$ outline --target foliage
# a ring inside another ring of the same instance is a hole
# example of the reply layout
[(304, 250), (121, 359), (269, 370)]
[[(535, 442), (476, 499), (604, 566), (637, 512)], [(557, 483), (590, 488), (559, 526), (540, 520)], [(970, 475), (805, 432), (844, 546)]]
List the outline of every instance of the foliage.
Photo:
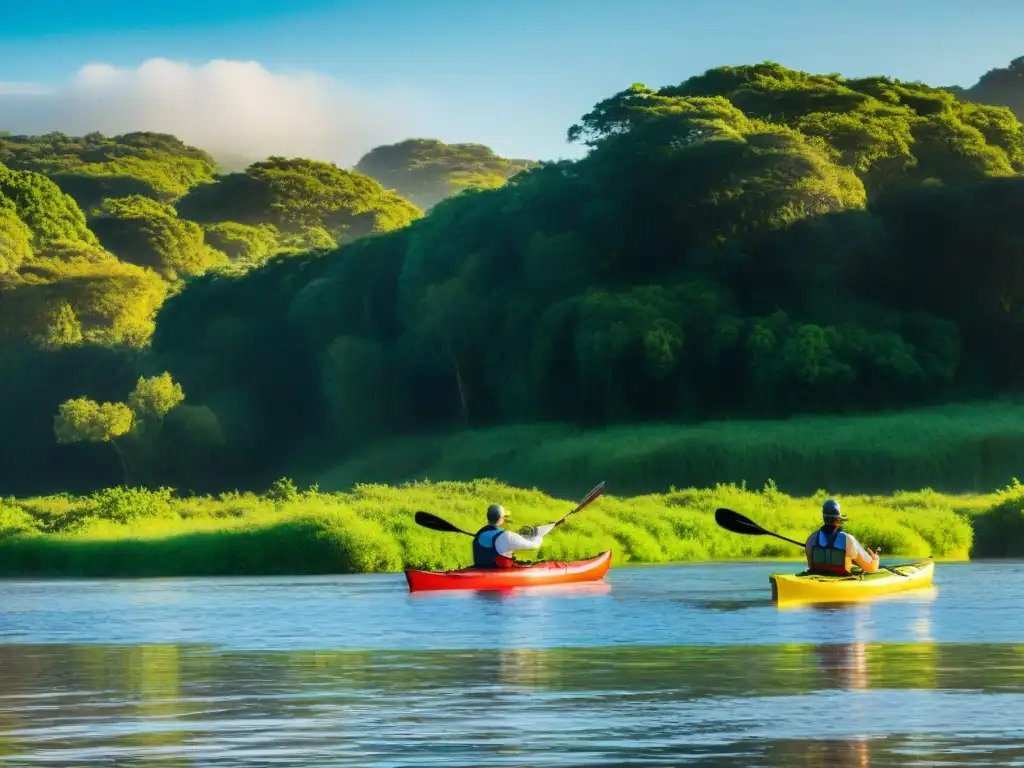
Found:
[[(271, 495), (227, 493), (214, 497), (175, 497), (169, 489), (154, 491), (124, 488), (107, 489), (84, 498), (70, 496), (30, 499), (20, 505), (34, 517), (32, 529), (0, 533), (0, 571), (3, 575), (124, 576), (245, 575), (395, 571), (405, 568), (449, 569), (468, 565), (472, 558), (467, 538), (423, 529), (413, 521), (414, 510), (428, 510), (468, 531), (480, 526), (488, 504), (498, 502), (514, 513), (518, 526), (546, 523), (561, 517), (576, 502), (490, 481), (420, 483), (398, 487), (359, 485), (346, 494), (326, 494), (313, 489), (299, 491), (284, 478)], [(719, 505), (733, 508), (778, 533), (801, 541), (819, 525), (824, 491), (807, 498), (791, 498), (770, 484), (758, 493), (729, 485), (626, 498), (606, 495), (546, 537), (539, 551), (519, 554), (519, 559), (580, 559), (611, 548), (615, 565), (782, 557), (796, 561), (780, 570), (799, 569), (800, 549), (772, 538), (735, 535), (718, 527), (712, 514)], [(969, 500), (947, 498), (927, 490), (884, 497), (843, 496), (841, 500), (851, 519), (845, 528), (870, 547), (881, 547), (887, 556), (965, 559), (972, 546), (972, 523), (985, 519), (987, 506), (999, 503), (1000, 494)], [(958, 513), (956, 506), (971, 503), (977, 509), (971, 514)]]
[(124, 261), (152, 269), (167, 280), (174, 280), (180, 275), (197, 275), (216, 265), (226, 263), (227, 257), (205, 245), (202, 227), (193, 222), (178, 218), (173, 207), (137, 195), (129, 197), (104, 200), (101, 214), (92, 220), (91, 225), (105, 247)]
[(139, 416), (151, 416), (162, 421), (169, 411), (185, 399), (181, 385), (174, 382), (166, 371), (160, 375), (148, 378), (140, 377), (135, 388), (128, 397), (128, 405)]
[(67, 401), (61, 405), (54, 420), (54, 430), (58, 443), (69, 443), (81, 441), (108, 442), (127, 433), (134, 424), (133, 414), (130, 408), (122, 403), (98, 403), (87, 398), (76, 398)]
[(23, 262), (29, 261), (33, 257), (32, 244), (32, 232), (19, 216), (13, 204), (8, 198), (0, 197), (0, 274), (16, 272)]
[(151, 490), (119, 486), (100, 490), (78, 501), (61, 514), (52, 514), (42, 518), (40, 522), (46, 532), (53, 533), (87, 530), (105, 522), (121, 525), (127, 525), (156, 520), (172, 520), (181, 519), (171, 500), (172, 489), (164, 488)]
[[(54, 420), (54, 432), (59, 443), (86, 441), (110, 443), (116, 450), (127, 482), (132, 473), (131, 464), (149, 464), (149, 474), (157, 462), (154, 457), (162, 448), (161, 431), (166, 415), (184, 400), (183, 388), (173, 381), (168, 372), (149, 378), (139, 378), (134, 389), (128, 396), (128, 403), (99, 403), (84, 397), (71, 399), (61, 404)], [(129, 441), (132, 437), (132, 462), (127, 461), (118, 441), (122, 438)]]
[(295, 500), (299, 497), (299, 492), (297, 487), (294, 482), (289, 478), (280, 478), (272, 483), (266, 495), (266, 497), (276, 502), (291, 502)]
[(975, 553), (983, 557), (1020, 557), (1024, 552), (1024, 487), (1015, 477), (1013, 482), (1002, 492), (997, 503), (983, 512), (976, 512), (973, 523), (976, 532)]
[(151, 132), (136, 132), (108, 138), (96, 132), (77, 138), (54, 132), (41, 136), (0, 136), (0, 162), (14, 169), (36, 171), (50, 177), (85, 210), (99, 205), (103, 199), (141, 195), (163, 202), (171, 202), (196, 184), (212, 179), (216, 166), (212, 157), (204, 151), (187, 145), (171, 135)]
[(70, 328), (78, 328), (82, 339), (91, 343), (124, 345), (138, 347), (147, 343), (153, 330), (156, 311), (168, 293), (168, 285), (151, 270), (120, 261), (97, 249), (80, 250), (74, 247), (63, 249), (58, 246), (61, 255), (41, 260), (22, 270), (22, 279), (0, 287), (0, 299), (5, 309), (0, 315), (0, 341), (12, 342), (49, 339), (46, 345), (75, 343), (80, 336)]
[[(229, 267), (244, 270), (277, 254), (293, 255), (311, 250), (335, 248), (338, 241), (399, 227), (420, 215), (419, 211), (369, 178), (322, 163), (273, 159), (251, 167), (251, 179), (265, 187), (263, 218), (249, 219), (249, 223), (200, 216), (204, 224), (180, 217), (172, 204), (196, 186), (214, 187), (216, 166), (210, 155), (167, 134), (139, 132), (109, 138), (95, 132), (78, 138), (55, 132), (41, 136), (0, 136), (0, 191), (0, 299), (12, 310), (0, 319), (0, 346), (26, 344), (48, 349), (84, 342), (145, 347), (149, 342), (156, 308), (188, 278)], [(236, 199), (225, 204), (250, 208), (259, 201)], [(283, 232), (272, 221), (288, 222)]]
[(55, 348), (67, 345), (77, 344), (83, 340), (82, 327), (77, 315), (67, 300), (59, 299), (56, 303), (48, 306), (45, 318), (45, 327), (42, 333), (36, 333), (31, 340), (43, 348)]
[(383, 188), (377, 181), (361, 173), (343, 170), (330, 163), (297, 158), (273, 157), (253, 164), (244, 172), (223, 176), (213, 183), (197, 186), (176, 204), (183, 217), (202, 223), (231, 221), (255, 227), (264, 224), (271, 224), (283, 232), (297, 234), (319, 227), (329, 232), (336, 241), (346, 241), (370, 234), (389, 231), (406, 225), (421, 215), (418, 209), (400, 196)]
[(488, 147), (478, 144), (447, 144), (434, 139), (409, 139), (395, 144), (376, 147), (362, 157), (353, 169), (377, 180), (386, 188), (393, 189), (426, 212), (442, 200), (469, 188), (497, 188), (518, 172), (537, 165), (533, 161), (505, 159), (497, 155)]
[(69, 240), (92, 244), (96, 243), (95, 235), (87, 228), (85, 217), (72, 198), (62, 192), (58, 186), (45, 176), (37, 172), (13, 170), (0, 164), (0, 209), (14, 210), (31, 233), (33, 247), (40, 247), (57, 240)]
[(40, 525), (37, 519), (20, 505), (12, 501), (0, 498), (0, 542), (5, 538), (21, 534), (34, 533), (40, 531)]
[[(252, 226), (229, 221), (225, 221), (204, 226), (205, 240), (211, 246), (225, 253), (233, 261), (263, 262), (278, 249), (280, 234), (273, 225), (267, 224)], [(327, 246), (333, 245), (333, 241), (328, 241)]]

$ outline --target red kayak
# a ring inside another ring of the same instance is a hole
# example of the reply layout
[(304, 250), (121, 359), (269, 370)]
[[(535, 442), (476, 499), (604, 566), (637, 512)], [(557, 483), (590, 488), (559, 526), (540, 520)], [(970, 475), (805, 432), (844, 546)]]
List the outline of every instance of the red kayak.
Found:
[(405, 573), (410, 591), (462, 590), (494, 590), (598, 581), (603, 578), (609, 569), (612, 551), (608, 550), (591, 559), (571, 562), (545, 562), (508, 568), (487, 569), (467, 568), (443, 572), (434, 572), (406, 569)]

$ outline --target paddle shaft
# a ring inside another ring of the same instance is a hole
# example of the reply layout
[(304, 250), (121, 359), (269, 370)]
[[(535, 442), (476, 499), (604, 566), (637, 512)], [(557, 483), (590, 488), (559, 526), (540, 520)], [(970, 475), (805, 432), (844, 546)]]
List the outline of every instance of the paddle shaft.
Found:
[(554, 524), (554, 528), (560, 526), (569, 516), (578, 512), (602, 495), (604, 490), (605, 483), (603, 480), (599, 485), (595, 486), (583, 501), (574, 509), (567, 513)]
[(763, 533), (777, 538), (803, 548), (805, 547), (805, 544), (772, 532), (764, 530)]

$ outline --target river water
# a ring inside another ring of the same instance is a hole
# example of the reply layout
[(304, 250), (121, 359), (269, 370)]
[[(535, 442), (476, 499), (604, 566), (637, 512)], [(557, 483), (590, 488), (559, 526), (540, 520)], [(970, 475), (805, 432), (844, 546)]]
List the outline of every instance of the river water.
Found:
[(769, 602), (768, 574), (793, 565), (741, 564), (613, 568), (603, 583), (507, 593), (408, 593), (402, 574), (333, 577), (0, 582), (0, 765), (319, 766), (729, 766), (1024, 765), (1024, 562), (938, 565), (933, 590), (855, 605), (780, 609)]

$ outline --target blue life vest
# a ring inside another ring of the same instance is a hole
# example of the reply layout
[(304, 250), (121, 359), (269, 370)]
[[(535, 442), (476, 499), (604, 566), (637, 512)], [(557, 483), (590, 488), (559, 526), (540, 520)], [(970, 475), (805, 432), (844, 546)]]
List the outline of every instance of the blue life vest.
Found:
[(846, 565), (846, 534), (841, 530), (833, 529), (827, 532), (821, 528), (816, 534), (811, 550), (811, 570), (818, 572), (845, 575), (849, 574)]
[(479, 530), (472, 540), (474, 568), (493, 568), (506, 567), (501, 561), (510, 559), (499, 554), (495, 547), (496, 538), (505, 530), (492, 525), (487, 525)]

